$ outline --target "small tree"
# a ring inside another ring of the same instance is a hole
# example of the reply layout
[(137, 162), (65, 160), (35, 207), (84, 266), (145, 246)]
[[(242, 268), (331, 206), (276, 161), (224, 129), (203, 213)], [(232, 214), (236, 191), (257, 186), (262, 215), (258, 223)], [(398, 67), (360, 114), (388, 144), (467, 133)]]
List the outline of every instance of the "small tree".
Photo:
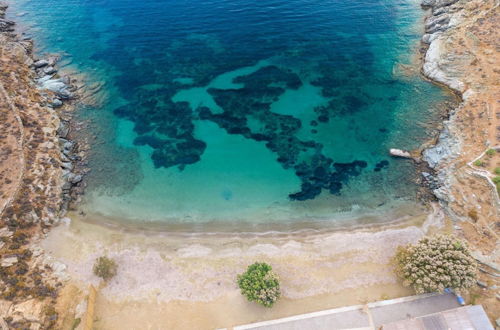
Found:
[(272, 267), (265, 263), (260, 263), (256, 262), (248, 267), (245, 273), (238, 275), (237, 282), (242, 294), (247, 297), (248, 300), (256, 302), (266, 307), (272, 307), (279, 298), (281, 294), (279, 280), (278, 276), (272, 271)]
[(95, 275), (100, 277), (107, 281), (109, 280), (116, 275), (117, 271), (117, 265), (115, 261), (105, 256), (103, 256), (96, 259), (96, 263), (94, 264), (93, 271)]
[(425, 237), (415, 244), (411, 244), (405, 247), (400, 247), (395, 257), (398, 275), (404, 279), (404, 285), (413, 287), (417, 293), (434, 292), (443, 292), (444, 288), (449, 288), (459, 292), (467, 289), (475, 284), (477, 272), (477, 265), (466, 244), (455, 237), (448, 235), (438, 235), (430, 237)]

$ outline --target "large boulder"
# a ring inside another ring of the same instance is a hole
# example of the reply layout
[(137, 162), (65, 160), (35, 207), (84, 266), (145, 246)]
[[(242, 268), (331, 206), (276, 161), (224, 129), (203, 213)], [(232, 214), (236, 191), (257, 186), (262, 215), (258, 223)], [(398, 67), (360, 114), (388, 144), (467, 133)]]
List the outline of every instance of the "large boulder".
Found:
[(47, 75), (52, 75), (56, 73), (58, 71), (52, 66), (46, 66), (43, 70), (43, 72)]
[(33, 66), (36, 68), (41, 68), (47, 66), (49, 64), (47, 60), (41, 59), (43, 60), (39, 60), (33, 63)]
[(63, 79), (51, 79), (50, 76), (46, 76), (38, 80), (38, 82), (39, 88), (52, 91), (52, 92), (56, 93), (57, 96), (62, 99), (68, 99), (72, 97), (73, 96), (71, 92), (69, 90), (69, 86), (65, 84), (62, 80)]

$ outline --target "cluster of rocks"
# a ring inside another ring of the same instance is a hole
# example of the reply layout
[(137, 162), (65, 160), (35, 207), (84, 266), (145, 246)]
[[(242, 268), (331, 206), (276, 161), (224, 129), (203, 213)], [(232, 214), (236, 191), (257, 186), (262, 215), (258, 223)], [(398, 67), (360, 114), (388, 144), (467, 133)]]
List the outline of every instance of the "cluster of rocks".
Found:
[[(59, 124), (57, 128), (56, 133), (59, 139), (60, 152), (59, 156), (63, 182), (61, 187), (63, 191), (61, 209), (57, 213), (61, 214), (65, 213), (71, 200), (75, 198), (75, 194), (71, 194), (71, 190), (81, 183), (85, 169), (79, 169), (78, 163), (82, 158), (77, 142), (71, 140), (71, 113), (72, 107), (71, 102), (77, 95), (77, 87), (73, 85), (70, 77), (66, 76), (60, 77), (56, 68), (56, 64), (59, 59), (59, 55), (50, 55), (44, 59), (31, 59), (27, 61), (34, 73), (34, 79), (41, 98), (39, 102), (41, 107), (47, 107), (52, 108)], [(25, 40), (20, 40), (15, 37), (16, 42), (25, 47)], [(55, 219), (44, 218), (47, 225)], [(78, 193), (83, 193), (83, 188), (78, 191)], [(64, 107), (65, 102), (70, 106)], [(48, 145), (52, 145), (51, 141)]]
[[(421, 158), (412, 156), (410, 152), (406, 150), (397, 149), (393, 148), (388, 151), (390, 155), (395, 158), (401, 158), (411, 160), (416, 162), (418, 168), (421, 175), (421, 179), (417, 180), (425, 190), (426, 194), (422, 195), (422, 198), (427, 195), (431, 192), (435, 192), (442, 187), (442, 182), (438, 178), (433, 168), (438, 160), (434, 158), (436, 152), (434, 148), (440, 148), (440, 146), (435, 146), (432, 148), (426, 149), (424, 152), (423, 163)], [(378, 164), (375, 171), (380, 170)], [(382, 162), (378, 163), (381, 164)]]
[[(79, 163), (82, 159), (78, 144), (70, 138), (71, 134), (71, 122), (69, 118), (61, 116), (57, 133), (59, 137), (60, 155), (63, 181), (62, 190), (63, 194), (60, 214), (64, 214), (67, 210), (72, 200), (76, 199), (78, 195), (83, 193), (83, 188), (81, 184), (85, 170), (80, 168)], [(55, 109), (62, 108), (64, 104), (69, 102), (77, 96), (77, 87), (73, 84), (70, 76), (59, 77), (56, 65), (60, 58), (58, 55), (50, 55), (45, 58), (38, 59), (33, 62), (32, 66), (38, 78), (36, 79), (37, 87), (47, 99), (47, 105)]]
[(38, 75), (37, 84), (40, 89), (51, 91), (54, 95), (49, 104), (52, 108), (58, 108), (63, 105), (63, 101), (72, 99), (74, 95), (73, 92), (77, 89), (71, 85), (71, 80), (69, 76), (61, 77), (56, 77), (58, 71), (55, 66), (60, 57), (53, 55), (45, 59), (41, 59), (37, 60), (33, 63), (33, 67)]
[(0, 2), (0, 32), (13, 32), (14, 28), (15, 22), (11, 21), (12, 20), (5, 19), (5, 13), (8, 7), (7, 3)]
[(457, 0), (423, 0), (421, 6), (431, 8), (432, 12), (432, 15), (428, 17), (425, 23), (425, 33), (422, 38), (422, 41), (427, 44), (429, 44), (439, 36), (439, 35), (450, 27), (451, 17), (449, 12), (454, 9), (450, 6), (459, 1)]
[[(61, 206), (61, 213), (64, 214), (69, 207), (70, 203), (77, 196), (71, 193), (79, 187), (83, 179), (83, 172), (78, 171), (78, 162), (82, 159), (78, 152), (78, 146), (75, 142), (64, 137), (60, 137), (59, 139), (61, 150), (61, 159), (62, 175), (64, 182), (62, 186), (63, 196), (63, 203)], [(78, 189), (78, 194), (83, 193), (83, 189)], [(68, 123), (61, 122), (63, 128)]]
[(442, 185), (440, 181), (435, 175), (434, 173), (424, 172), (422, 172), (423, 181), (426, 186), (433, 191), (440, 188)]
[[(460, 11), (464, 8), (458, 0), (422, 0), (422, 7), (431, 9), (431, 15), (426, 19), (425, 26), (426, 33), (422, 38), (422, 42), (428, 46), (425, 56), (422, 70), (425, 76), (437, 82), (444, 84), (453, 90), (460, 93), (464, 93), (464, 89), (464, 85), (459, 77), (455, 76), (456, 68), (453, 66), (457, 59), (452, 56), (445, 53), (443, 43), (446, 38), (441, 37), (446, 31), (459, 23)], [(441, 164), (446, 160), (450, 159), (458, 155), (459, 151), (459, 144), (456, 137), (452, 136), (448, 127), (449, 121), (444, 121), (444, 128), (441, 132), (438, 138), (438, 142), (433, 146), (424, 150), (422, 154), (422, 158), (429, 166), (429, 172), (423, 172), (423, 182), (431, 189), (433, 193), (441, 202), (446, 203), (450, 202), (450, 195), (448, 189), (450, 182), (450, 176), (446, 170), (440, 169)], [(465, 93), (463, 99), (467, 98), (467, 93)]]

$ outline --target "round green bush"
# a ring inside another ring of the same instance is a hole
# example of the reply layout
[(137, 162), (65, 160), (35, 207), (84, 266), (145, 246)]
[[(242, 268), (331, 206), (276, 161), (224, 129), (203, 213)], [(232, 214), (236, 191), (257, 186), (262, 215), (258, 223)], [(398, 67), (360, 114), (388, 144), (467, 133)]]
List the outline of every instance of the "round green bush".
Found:
[(246, 296), (248, 300), (256, 302), (266, 307), (272, 307), (279, 298), (281, 294), (279, 280), (278, 276), (272, 271), (272, 267), (265, 263), (256, 262), (248, 267), (245, 273), (238, 275), (237, 280), (238, 285), (241, 290), (242, 295)]
[(412, 286), (418, 294), (428, 292), (442, 292), (447, 288), (460, 292), (469, 288), (476, 283), (477, 269), (477, 263), (471, 255), (466, 243), (453, 236), (447, 235), (438, 235), (430, 237), (425, 237), (418, 242), (399, 249), (395, 257), (398, 275), (403, 278), (405, 286)]

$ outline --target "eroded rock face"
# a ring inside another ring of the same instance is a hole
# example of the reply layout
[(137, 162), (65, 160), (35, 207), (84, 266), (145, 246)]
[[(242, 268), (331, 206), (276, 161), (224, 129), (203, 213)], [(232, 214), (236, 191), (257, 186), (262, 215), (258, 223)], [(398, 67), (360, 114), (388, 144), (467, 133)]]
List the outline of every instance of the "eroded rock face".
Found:
[(474, 59), (467, 53), (459, 53), (454, 50), (454, 41), (450, 39), (450, 35), (446, 31), (454, 26), (458, 25), (464, 19), (461, 14), (462, 5), (456, 0), (424, 0), (421, 6), (428, 7), (432, 7), (432, 15), (426, 19), (425, 26), (425, 33), (422, 38), (422, 42), (430, 45), (426, 53), (423, 68), (423, 72), (426, 76), (435, 81), (443, 84), (462, 94), (466, 89), (463, 79), (463, 68), (469, 65)]
[(465, 90), (465, 85), (462, 80), (462, 65), (467, 65), (467, 62), (471, 63), (472, 59), (467, 54), (461, 55), (451, 53), (447, 51), (448, 45), (448, 41), (441, 35), (431, 41), (430, 45), (425, 57), (425, 62), (423, 66), (423, 71), (426, 76), (436, 81), (446, 85), (458, 92), (463, 93)]

